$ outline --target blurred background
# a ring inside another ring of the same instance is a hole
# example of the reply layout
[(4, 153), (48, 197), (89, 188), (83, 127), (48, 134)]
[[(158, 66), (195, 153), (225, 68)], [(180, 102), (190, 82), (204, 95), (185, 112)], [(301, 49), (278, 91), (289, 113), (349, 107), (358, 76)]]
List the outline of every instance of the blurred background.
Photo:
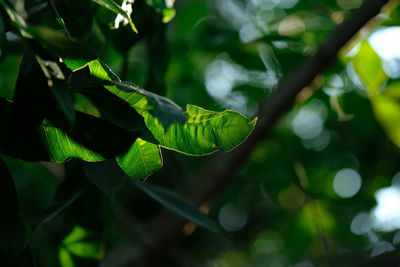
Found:
[[(224, 229), (220, 234), (201, 228), (190, 222), (186, 223), (182, 230), (164, 243), (148, 246), (157, 231), (162, 232), (164, 228), (157, 215), (175, 216), (164, 212), (162, 207), (124, 180), (124, 176), (113, 161), (88, 165), (97, 176), (105, 177), (105, 183), (113, 183), (113, 190), (105, 193), (92, 185), (65, 210), (33, 231), (30, 236), (32, 251), (38, 266), (196, 266), (219, 267), (292, 266), (296, 267), (377, 265), (398, 266), (400, 259), (400, 79), (400, 16), (399, 1), (389, 1), (380, 15), (373, 19), (341, 51), (336, 61), (298, 95), (292, 108), (280, 118), (268, 138), (255, 148), (246, 162), (224, 187), (199, 207)], [(239, 111), (250, 117), (256, 117), (261, 100), (274, 91), (279, 81), (313, 53), (332, 30), (362, 4), (362, 0), (226, 0), (205, 1), (194, 0), (162, 2), (137, 0), (133, 5), (132, 18), (140, 34), (134, 34), (127, 26), (111, 31), (110, 26), (115, 19), (114, 13), (91, 4), (70, 14), (67, 7), (63, 12), (71, 18), (71, 34), (82, 39), (95, 48), (102, 58), (122, 79), (131, 81), (146, 89), (166, 96), (184, 108), (188, 103), (217, 111), (228, 109)], [(64, 165), (42, 162), (32, 164), (1, 155), (12, 172), (20, 202), (22, 222), (31, 222), (51, 203), (59, 186), (67, 179), (79, 181), (83, 174), (68, 171), (75, 159)], [(178, 190), (217, 156), (191, 157), (164, 149), (164, 167), (145, 182)], [(23, 42), (12, 31), (8, 31), (3, 41), (0, 65), (0, 95), (11, 100), (22, 56)], [(63, 248), (73, 236), (80, 235), (90, 238), (66, 254)], [(52, 24), (46, 12), (33, 18), (32, 22)], [(26, 11), (42, 3), (37, 0), (24, 2)], [(79, 1), (71, 1), (72, 5), (79, 6)]]

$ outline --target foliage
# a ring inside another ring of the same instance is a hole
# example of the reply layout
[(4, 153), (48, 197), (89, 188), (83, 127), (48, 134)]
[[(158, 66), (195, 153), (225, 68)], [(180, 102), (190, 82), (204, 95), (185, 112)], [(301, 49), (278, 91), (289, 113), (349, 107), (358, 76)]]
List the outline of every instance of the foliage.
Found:
[[(313, 52), (334, 27), (361, 5), (361, 0), (341, 1), (239, 1), (233, 0), (203, 1), (131, 0), (12, 1), (0, 0), (0, 174), (0, 203), (3, 212), (0, 227), (0, 264), (15, 266), (149, 266), (250, 266), (322, 265), (391, 264), (400, 258), (398, 254), (382, 253), (398, 246), (400, 225), (381, 220), (379, 192), (398, 190), (397, 162), (400, 144), (398, 58), (384, 58), (371, 37), (387, 29), (395, 30), (400, 21), (398, 1), (390, 1), (381, 17), (376, 18), (342, 50), (337, 61), (299, 94), (290, 110), (278, 122), (267, 139), (256, 146), (239, 172), (223, 179), (232, 181), (220, 192), (201, 170), (244, 142), (256, 126), (258, 105), (276, 88), (277, 83)], [(190, 221), (178, 232), (167, 232), (182, 222), (164, 210), (161, 206)], [(205, 187), (208, 199), (197, 208)], [(186, 185), (197, 184), (196, 192), (187, 191)]]

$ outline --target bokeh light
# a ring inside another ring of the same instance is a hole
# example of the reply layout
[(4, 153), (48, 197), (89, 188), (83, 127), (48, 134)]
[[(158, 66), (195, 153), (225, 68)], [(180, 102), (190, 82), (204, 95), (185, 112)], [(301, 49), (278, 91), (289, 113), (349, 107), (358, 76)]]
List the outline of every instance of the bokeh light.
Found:
[(237, 205), (233, 204), (227, 204), (221, 208), (218, 215), (218, 219), (220, 224), (225, 230), (230, 231), (237, 231), (244, 227), (247, 222), (247, 214), (243, 208)]
[(357, 171), (356, 171), (352, 169), (347, 168), (340, 170), (335, 176), (333, 182), (333, 187), (335, 192), (341, 197), (345, 198), (349, 198), (355, 195), (360, 190), (361, 184), (362, 183), (361, 178)]

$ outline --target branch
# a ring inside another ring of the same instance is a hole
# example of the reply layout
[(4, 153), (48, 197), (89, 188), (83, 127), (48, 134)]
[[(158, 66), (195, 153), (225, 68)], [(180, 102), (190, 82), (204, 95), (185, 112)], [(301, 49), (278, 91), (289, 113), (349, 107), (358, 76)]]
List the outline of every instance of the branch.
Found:
[[(340, 49), (355, 36), (360, 29), (370, 20), (378, 14), (382, 8), (390, 0), (370, 0), (365, 3), (341, 24), (336, 27), (328, 38), (319, 47), (316, 53), (299, 66), (293, 73), (280, 82), (276, 91), (267, 97), (261, 104), (259, 114), (259, 120), (253, 132), (246, 141), (234, 150), (228, 153), (220, 154), (197, 175), (186, 180), (190, 181), (182, 187), (180, 191), (184, 196), (197, 204), (200, 204), (216, 195), (234, 176), (239, 169), (247, 160), (250, 154), (257, 145), (266, 138), (277, 120), (293, 105), (296, 96), (301, 90), (312, 82), (316, 76), (329, 66), (335, 59)], [(151, 259), (155, 255), (160, 258), (159, 252), (164, 248), (172, 247), (172, 242), (177, 242), (181, 235), (181, 230), (185, 221), (165, 211), (158, 215), (149, 226), (152, 243), (152, 245), (146, 249), (146, 255), (141, 255)], [(135, 259), (130, 259), (131, 264)]]

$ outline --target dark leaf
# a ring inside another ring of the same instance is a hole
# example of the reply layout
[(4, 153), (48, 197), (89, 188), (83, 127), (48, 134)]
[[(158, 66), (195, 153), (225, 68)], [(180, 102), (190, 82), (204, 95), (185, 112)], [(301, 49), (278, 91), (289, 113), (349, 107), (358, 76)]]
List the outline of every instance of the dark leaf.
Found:
[(133, 182), (134, 185), (139, 188), (139, 189), (171, 211), (184, 218), (197, 224), (198, 225), (215, 232), (220, 232), (219, 226), (207, 215), (202, 212), (190, 201), (185, 199), (176, 193), (165, 188), (157, 186), (150, 185), (146, 183)]

